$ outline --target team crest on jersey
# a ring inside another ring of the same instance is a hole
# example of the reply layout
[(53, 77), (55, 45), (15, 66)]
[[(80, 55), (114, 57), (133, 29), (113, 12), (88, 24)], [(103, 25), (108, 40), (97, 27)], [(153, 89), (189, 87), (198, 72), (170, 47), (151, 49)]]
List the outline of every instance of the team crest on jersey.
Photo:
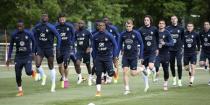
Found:
[(111, 32), (112, 32), (111, 28), (110, 31)]
[(193, 34), (191, 37), (194, 38)]
[(151, 42), (149, 40), (147, 43), (147, 46), (151, 46)]
[(46, 32), (49, 32), (48, 28), (47, 30), (46, 28)]
[(177, 30), (178, 33), (180, 33), (180, 30)]
[(20, 41), (20, 46), (24, 46), (25, 44), (25, 42), (24, 41)]
[(108, 41), (108, 38), (105, 38), (105, 41)]
[(28, 39), (28, 36), (25, 36), (25, 39)]
[(153, 34), (152, 30), (151, 33), (152, 34)]
[(163, 35), (162, 37), (164, 40), (165, 36), (165, 35)]
[(83, 32), (82, 36), (84, 37), (85, 35)]
[(207, 42), (208, 40), (208, 38), (204, 38), (204, 41)]
[(130, 50), (131, 49), (131, 45), (127, 45), (127, 49)]
[(135, 35), (132, 34), (132, 38), (135, 38)]
[(210, 34), (208, 34), (208, 37), (210, 37)]
[(67, 26), (67, 31), (69, 31), (69, 28)]

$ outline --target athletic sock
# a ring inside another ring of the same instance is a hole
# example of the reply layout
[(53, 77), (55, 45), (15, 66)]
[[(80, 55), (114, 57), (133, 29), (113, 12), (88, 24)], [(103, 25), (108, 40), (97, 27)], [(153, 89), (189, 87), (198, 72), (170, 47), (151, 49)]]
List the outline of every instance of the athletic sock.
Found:
[(101, 84), (97, 84), (96, 87), (97, 91), (99, 91), (100, 93), (101, 89)]
[(51, 71), (50, 69), (51, 79), (53, 85), (55, 83), (56, 75), (55, 69), (52, 69)]
[(45, 73), (42, 67), (40, 66), (41, 67), (37, 68), (42, 78), (45, 74)]

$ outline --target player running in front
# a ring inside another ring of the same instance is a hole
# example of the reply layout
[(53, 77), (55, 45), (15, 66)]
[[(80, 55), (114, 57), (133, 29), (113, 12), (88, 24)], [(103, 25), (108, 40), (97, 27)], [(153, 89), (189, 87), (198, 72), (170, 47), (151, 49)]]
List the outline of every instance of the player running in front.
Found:
[(43, 14), (42, 13), (41, 22), (36, 25), (35, 26), (33, 29), (34, 37), (36, 41), (36, 66), (42, 78), (42, 82), (41, 85), (45, 85), (46, 83), (46, 76), (42, 67), (41, 66), (42, 61), (44, 57), (46, 57), (48, 62), (48, 66), (50, 71), (51, 77), (51, 83), (52, 81), (51, 88), (51, 92), (55, 92), (56, 83), (55, 85), (56, 79), (56, 72), (54, 68), (54, 37), (58, 38), (57, 39), (56, 53), (59, 55), (60, 51), (60, 47), (61, 37), (56, 29), (52, 24), (48, 23), (49, 17), (48, 19), (48, 14)]
[(166, 28), (171, 34), (172, 38), (173, 38), (174, 46), (172, 47), (170, 47), (170, 67), (173, 78), (173, 86), (176, 86), (177, 84), (177, 80), (175, 68), (175, 60), (177, 61), (178, 81), (178, 86), (181, 87), (182, 85), (182, 80), (181, 82), (182, 76), (182, 64), (183, 48), (183, 42), (184, 32), (184, 28), (183, 28), (178, 24), (178, 20), (177, 16), (171, 16), (171, 22), (172, 24)]
[(59, 67), (59, 71), (61, 75), (61, 87), (64, 88), (68, 88), (69, 84), (68, 77), (68, 67), (70, 59), (70, 52), (73, 48), (74, 44), (74, 33), (75, 35), (74, 29), (72, 24), (66, 22), (66, 18), (65, 14), (61, 13), (58, 18), (58, 22), (55, 26), (61, 37), (60, 54), (58, 53), (56, 53), (56, 59)]
[(14, 61), (15, 65), (16, 82), (18, 87), (18, 94), (15, 96), (23, 96), (22, 81), (21, 77), (22, 75), (22, 69), (24, 68), (27, 75), (30, 76), (35, 77), (36, 73), (36, 72), (32, 70), (32, 57), (33, 57), (36, 55), (34, 54), (35, 50), (35, 42), (33, 34), (28, 30), (24, 29), (24, 23), (21, 19), (17, 24), (17, 30), (15, 30), (11, 37), (9, 49), (8, 55), (6, 63), (6, 64), (8, 67), (11, 61), (11, 56), (13, 51), (13, 47), (15, 43), (16, 45), (16, 53)]
[(197, 58), (197, 54), (199, 53), (200, 49), (200, 43), (199, 36), (194, 30), (194, 24), (192, 23), (188, 23), (187, 26), (187, 30), (184, 34), (184, 67), (186, 71), (189, 71), (189, 86), (193, 86), (192, 85), (194, 81), (195, 69)]
[[(204, 24), (204, 28), (200, 33), (200, 40), (202, 48), (201, 47), (200, 61), (200, 65), (201, 67), (206, 66), (207, 62), (206, 60), (208, 59), (209, 67), (210, 65), (210, 49), (209, 51), (210, 47), (210, 25), (209, 21), (205, 21)], [(210, 79), (208, 85), (210, 86)], [(209, 71), (210, 73), (210, 70)]]
[(168, 86), (169, 70), (169, 61), (170, 57), (169, 52), (169, 47), (172, 46), (173, 46), (173, 40), (170, 34), (170, 32), (165, 29), (166, 24), (164, 20), (160, 20), (158, 25), (159, 27), (159, 44), (158, 48), (159, 50), (159, 54), (156, 59), (155, 66), (156, 66), (157, 76), (159, 76), (159, 68), (161, 63), (162, 65), (164, 76), (164, 81), (163, 88), (165, 91), (168, 90)]
[(101, 96), (101, 76), (103, 71), (106, 71), (111, 78), (113, 76), (115, 72), (113, 68), (113, 61), (115, 66), (116, 66), (116, 61), (117, 57), (118, 49), (117, 43), (113, 36), (108, 32), (106, 31), (105, 27), (105, 23), (102, 21), (101, 21), (98, 23), (99, 27), (99, 31), (94, 34), (93, 36), (92, 43), (92, 47), (93, 51), (92, 54), (93, 58), (96, 68), (96, 77), (97, 75), (96, 83), (97, 93), (96, 91), (96, 96)]
[[(91, 45), (92, 35), (85, 27), (85, 22), (82, 20), (81, 19), (78, 23), (78, 29), (75, 33), (75, 37), (77, 45), (77, 49), (76, 56), (77, 60), (76, 63), (78, 66), (81, 73), (81, 67), (80, 67), (82, 59), (84, 64), (85, 62), (88, 72), (89, 75), (88, 80), (88, 85), (91, 86), (92, 84), (92, 77), (91, 70), (90, 59)], [(79, 77), (79, 79), (77, 83), (80, 84), (82, 82), (82, 78)]]
[(152, 17), (150, 15), (146, 15), (144, 18), (144, 26), (140, 28), (139, 32), (141, 33), (144, 44), (144, 51), (143, 55), (144, 55), (142, 64), (146, 67), (145, 68), (143, 77), (145, 84), (145, 88), (144, 90), (146, 93), (149, 88), (149, 82), (148, 78), (151, 73), (151, 70), (153, 74), (152, 78), (153, 76), (153, 82), (155, 79), (156, 75), (156, 71), (154, 65), (156, 57), (158, 54), (158, 48), (159, 40), (158, 31), (156, 27), (151, 25), (152, 23)]
[[(143, 51), (144, 47), (142, 39), (140, 33), (137, 31), (133, 30), (133, 21), (131, 20), (127, 20), (125, 24), (126, 30), (127, 31), (122, 32), (120, 36), (119, 43), (119, 53), (121, 49), (122, 56), (122, 60), (123, 76), (124, 86), (125, 92), (124, 90), (124, 95), (126, 95), (130, 93), (129, 80), (128, 74), (129, 68), (130, 67), (131, 72), (131, 76), (136, 76), (140, 74), (140, 69), (137, 69), (138, 60), (142, 60), (143, 58)], [(140, 49), (137, 48), (139, 48), (138, 45), (140, 45)], [(140, 52), (140, 54), (137, 53)]]

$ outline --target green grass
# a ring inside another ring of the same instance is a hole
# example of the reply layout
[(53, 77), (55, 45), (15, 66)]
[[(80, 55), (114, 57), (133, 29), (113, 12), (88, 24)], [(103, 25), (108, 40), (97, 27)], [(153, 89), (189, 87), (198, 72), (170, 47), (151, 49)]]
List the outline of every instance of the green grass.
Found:
[[(58, 86), (60, 85), (59, 78), (61, 76), (57, 76), (57, 89), (55, 93), (50, 93), (50, 79), (48, 75), (48, 81), (46, 86), (40, 86), (41, 82), (36, 82), (30, 77), (25, 76), (25, 72), (23, 70), (23, 81), (24, 97), (16, 97), (17, 90), (15, 80), (14, 73), (14, 69), (7, 70), (6, 68), (2, 67), (0, 71), (0, 105), (88, 105), (88, 103), (94, 103), (97, 105), (210, 105), (210, 86), (207, 85), (208, 79), (210, 78), (209, 73), (202, 70), (196, 70), (195, 82), (193, 87), (188, 87), (188, 79), (187, 72), (183, 72), (183, 88), (175, 87), (171, 87), (172, 81), (171, 77), (169, 82), (170, 86), (167, 92), (162, 91), (162, 86), (163, 80), (161, 74), (161, 80), (157, 83), (153, 83), (150, 80), (150, 90), (146, 93), (143, 92), (144, 88), (143, 79), (142, 81), (142, 76), (134, 77), (130, 77), (130, 87), (132, 90), (132, 94), (125, 96), (123, 94), (123, 88), (122, 75), (120, 75), (120, 81), (116, 84), (102, 85), (102, 97), (95, 97), (95, 86), (87, 86), (87, 81), (80, 85), (76, 85), (76, 76), (73, 68), (72, 70), (71, 68), (69, 78), (70, 76), (71, 87), (67, 89), (62, 89)], [(45, 72), (49, 75), (49, 70)], [(83, 72), (87, 72), (84, 69)]]

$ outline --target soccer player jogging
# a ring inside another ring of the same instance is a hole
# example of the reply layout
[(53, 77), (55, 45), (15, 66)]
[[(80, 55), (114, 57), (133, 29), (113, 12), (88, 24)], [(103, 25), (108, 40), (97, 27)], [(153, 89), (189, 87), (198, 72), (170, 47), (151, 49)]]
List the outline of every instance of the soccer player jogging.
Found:
[(97, 75), (96, 83), (97, 93), (96, 91), (96, 96), (101, 96), (101, 76), (103, 71), (106, 71), (111, 78), (114, 74), (115, 73), (113, 67), (113, 61), (115, 66), (116, 66), (116, 62), (118, 50), (117, 43), (113, 36), (108, 32), (106, 31), (105, 27), (105, 23), (102, 21), (98, 23), (99, 25), (99, 31), (93, 35), (92, 43), (92, 47), (93, 51), (92, 54), (93, 58), (96, 68), (96, 77)]
[(182, 62), (183, 50), (183, 46), (184, 28), (183, 28), (179, 25), (178, 24), (178, 20), (177, 16), (172, 16), (171, 18), (171, 22), (172, 24), (166, 28), (171, 34), (172, 38), (173, 38), (174, 46), (170, 48), (170, 67), (173, 78), (173, 86), (176, 86), (177, 84), (177, 80), (175, 68), (175, 60), (177, 61), (178, 79), (178, 86), (181, 87), (182, 85), (181, 78), (182, 80)]
[(42, 14), (41, 21), (41, 22), (36, 25), (35, 26), (33, 29), (34, 36), (36, 41), (36, 66), (42, 78), (42, 82), (41, 85), (45, 85), (46, 81), (46, 76), (42, 67), (41, 66), (42, 61), (44, 57), (46, 57), (48, 62), (48, 66), (50, 71), (52, 84), (51, 87), (51, 92), (55, 92), (55, 88), (56, 84), (55, 85), (56, 74), (56, 70), (55, 72), (53, 61), (54, 63), (54, 50), (53, 52), (54, 44), (54, 37), (58, 38), (57, 39), (56, 53), (59, 55), (60, 51), (59, 49), (60, 47), (61, 37), (56, 29), (52, 24), (48, 23), (49, 17), (48, 19), (48, 14)]
[(189, 80), (190, 78), (189, 86), (193, 86), (192, 85), (194, 81), (195, 69), (197, 58), (197, 54), (199, 53), (200, 49), (200, 44), (199, 35), (194, 31), (194, 27), (193, 23), (188, 23), (187, 26), (187, 30), (184, 34), (184, 67), (186, 71), (189, 71)]
[(58, 18), (58, 22), (55, 26), (61, 37), (60, 54), (58, 52), (56, 55), (56, 59), (59, 67), (59, 71), (62, 77), (61, 78), (61, 87), (63, 88), (67, 88), (69, 86), (68, 77), (68, 67), (70, 59), (70, 51), (73, 50), (74, 42), (74, 36), (75, 34), (74, 29), (72, 25), (72, 24), (66, 22), (66, 19), (65, 14), (63, 14), (61, 13)]
[[(111, 33), (114, 37), (117, 43), (119, 39), (119, 37), (120, 35), (116, 26), (112, 25), (108, 17), (104, 17), (103, 20), (105, 22), (106, 26), (106, 30)], [(117, 75), (114, 75), (114, 83), (117, 83), (118, 81), (119, 75), (118, 70), (119, 72), (119, 59), (117, 59), (117, 64), (116, 69), (115, 73), (116, 72), (115, 74)], [(109, 81), (110, 83), (112, 78), (108, 78), (110, 79)]]
[(143, 55), (144, 55), (142, 64), (145, 66), (144, 75), (143, 73), (143, 77), (145, 84), (145, 88), (144, 90), (146, 93), (149, 88), (149, 82), (148, 77), (151, 73), (152, 70), (153, 76), (153, 82), (156, 76), (156, 71), (154, 65), (156, 57), (158, 54), (158, 44), (159, 42), (158, 31), (156, 27), (151, 25), (152, 23), (152, 17), (150, 15), (146, 15), (144, 18), (144, 26), (140, 28), (139, 32), (141, 33), (144, 45), (144, 51)]
[(35, 42), (33, 34), (28, 30), (24, 29), (24, 23), (21, 19), (17, 24), (17, 30), (14, 31), (11, 37), (9, 49), (8, 56), (8, 58), (6, 62), (6, 64), (8, 67), (11, 61), (11, 56), (13, 51), (13, 47), (15, 43), (16, 45), (16, 53), (14, 63), (15, 61), (15, 67), (16, 81), (18, 88), (18, 94), (15, 96), (23, 96), (22, 81), (21, 77), (22, 75), (22, 69), (24, 68), (27, 75), (30, 76), (35, 77), (36, 73), (36, 72), (32, 70), (32, 57), (36, 56), (35, 55), (34, 53), (35, 49)]
[[(76, 32), (75, 34), (77, 46), (77, 51), (76, 56), (77, 60), (76, 62), (80, 70), (80, 74), (81, 72), (81, 68), (80, 66), (81, 64), (82, 59), (84, 64), (85, 62), (88, 72), (89, 75), (88, 80), (88, 85), (91, 86), (92, 84), (92, 76), (91, 72), (90, 59), (91, 43), (92, 35), (85, 27), (85, 22), (82, 20), (81, 19), (78, 23), (78, 28), (79, 28)], [(80, 76), (78, 82), (79, 85), (82, 81), (82, 76)]]
[[(201, 67), (205, 66), (207, 62), (206, 61), (208, 58), (209, 65), (210, 67), (210, 49), (209, 51), (210, 47), (210, 25), (209, 21), (205, 21), (204, 24), (204, 28), (200, 33), (200, 40), (202, 48), (201, 47), (200, 61), (200, 63), (199, 61)], [(210, 84), (210, 79), (208, 84), (209, 86)]]
[[(126, 95), (130, 93), (129, 82), (128, 71), (130, 66), (131, 74), (132, 76), (136, 76), (140, 74), (140, 70), (138, 69), (137, 68), (137, 64), (138, 60), (142, 60), (143, 58), (143, 50), (144, 48), (142, 39), (140, 33), (134, 30), (133, 29), (133, 21), (131, 20), (127, 20), (126, 24), (125, 22), (126, 30), (127, 31), (122, 32), (120, 36), (119, 43), (119, 50), (121, 50), (123, 55), (122, 59), (123, 75), (124, 86), (125, 90), (124, 95)], [(138, 45), (140, 45), (140, 49), (137, 48), (139, 48)], [(137, 53), (140, 52), (140, 54)]]
[(170, 58), (169, 51), (169, 47), (172, 46), (173, 46), (173, 40), (170, 34), (170, 32), (165, 29), (165, 27), (166, 25), (164, 20), (160, 20), (158, 25), (159, 27), (159, 45), (158, 47), (159, 51), (159, 55), (157, 56), (155, 64), (156, 68), (157, 76), (159, 76), (159, 68), (161, 63), (162, 65), (164, 76), (164, 81), (163, 88), (164, 90), (168, 90), (168, 86), (169, 70), (169, 58), (170, 60), (169, 56)]

